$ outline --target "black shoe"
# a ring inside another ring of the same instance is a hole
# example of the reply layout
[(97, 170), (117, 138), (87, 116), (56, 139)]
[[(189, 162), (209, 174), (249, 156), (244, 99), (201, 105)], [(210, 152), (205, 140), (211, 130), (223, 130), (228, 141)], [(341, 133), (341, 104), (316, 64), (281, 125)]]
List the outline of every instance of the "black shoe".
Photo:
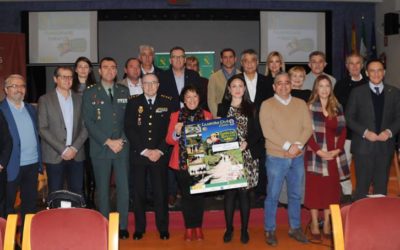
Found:
[(120, 229), (119, 232), (119, 239), (127, 239), (129, 238), (129, 234), (128, 230), (124, 229)]
[(268, 245), (273, 246), (277, 246), (278, 242), (277, 240), (275, 231), (266, 231), (265, 234), (265, 240)]
[(240, 240), (243, 244), (247, 244), (249, 241), (249, 235), (247, 230), (242, 230), (241, 232), (241, 236)]
[(135, 232), (133, 235), (133, 240), (141, 240), (143, 237), (143, 233), (141, 232)]
[(293, 238), (299, 242), (304, 243), (308, 243), (308, 240), (304, 233), (303, 233), (301, 228), (296, 228), (298, 229), (290, 229), (288, 233), (288, 235), (292, 238)]
[(167, 231), (163, 231), (165, 232), (160, 232), (160, 239), (163, 240), (168, 240), (170, 236), (169, 232)]
[(230, 242), (232, 240), (233, 234), (233, 230), (226, 230), (223, 237), (223, 241), (226, 243)]

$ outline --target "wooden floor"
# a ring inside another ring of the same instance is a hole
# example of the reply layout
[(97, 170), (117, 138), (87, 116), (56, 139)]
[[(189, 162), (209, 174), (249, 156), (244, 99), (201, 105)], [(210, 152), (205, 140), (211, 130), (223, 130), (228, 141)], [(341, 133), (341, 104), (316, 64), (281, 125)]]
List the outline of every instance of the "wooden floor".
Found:
[[(147, 232), (141, 241), (135, 241), (131, 238), (126, 240), (120, 240), (120, 249), (123, 250), (133, 249), (148, 250), (160, 249), (165, 250), (205, 250), (203, 249), (212, 250), (237, 250), (244, 249), (248, 250), (259, 249), (264, 249), (301, 250), (319, 250), (334, 249), (331, 245), (331, 241), (326, 239), (320, 244), (309, 243), (305, 244), (300, 243), (290, 238), (287, 234), (289, 227), (286, 225), (278, 225), (277, 231), (278, 245), (277, 247), (271, 247), (266, 244), (264, 240), (264, 232), (262, 227), (255, 228), (250, 226), (249, 232), (250, 236), (250, 240), (249, 243), (245, 245), (240, 242), (240, 230), (235, 231), (232, 242), (228, 243), (224, 243), (222, 239), (225, 228), (211, 229), (204, 229), (205, 239), (201, 241), (186, 242), (183, 239), (184, 230), (170, 230), (171, 238), (167, 241), (160, 240), (157, 232)], [(400, 192), (394, 168), (392, 168), (388, 190), (389, 196), (397, 196)]]

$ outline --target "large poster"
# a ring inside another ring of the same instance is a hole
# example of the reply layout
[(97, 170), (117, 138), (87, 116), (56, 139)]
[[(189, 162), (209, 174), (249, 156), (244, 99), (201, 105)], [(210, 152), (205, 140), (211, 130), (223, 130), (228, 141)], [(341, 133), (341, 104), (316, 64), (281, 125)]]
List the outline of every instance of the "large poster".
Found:
[(243, 187), (247, 187), (247, 182), (244, 171), (242, 153), (239, 146), (236, 121), (232, 118), (225, 118), (223, 119), (208, 120), (189, 124), (184, 127), (185, 144), (187, 155), (187, 161), (188, 171), (194, 182), (189, 191), (193, 194)]
[[(204, 77), (208, 79), (213, 72), (214, 70), (214, 56), (215, 52), (185, 52), (186, 57), (193, 56), (194, 56), (198, 59), (199, 63), (200, 76)], [(156, 53), (155, 56), (154, 64), (158, 67), (164, 70), (165, 70), (169, 69), (170, 65), (169, 59), (170, 55), (170, 54), (166, 52), (161, 52), (163, 53)]]

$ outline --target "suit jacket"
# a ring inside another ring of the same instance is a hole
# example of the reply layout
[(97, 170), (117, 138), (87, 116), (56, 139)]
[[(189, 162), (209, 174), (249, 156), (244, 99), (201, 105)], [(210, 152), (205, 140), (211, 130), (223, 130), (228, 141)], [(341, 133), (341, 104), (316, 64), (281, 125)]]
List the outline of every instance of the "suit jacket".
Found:
[(0, 112), (0, 161), (0, 165), (4, 168), (2, 172), (5, 171), (10, 158), (10, 156), (12, 149), (12, 139), (9, 130), (7, 122), (1, 111)]
[[(165, 71), (161, 69), (154, 65), (153, 64), (154, 70), (153, 74), (154, 73), (157, 77), (160, 77), (160, 74)], [(142, 70), (141, 69), (141, 73), (140, 77), (142, 78), (144, 75)]]
[[(179, 140), (174, 140), (173, 135), (175, 130), (175, 126), (178, 122), (179, 114), (180, 111), (175, 111), (177, 112), (172, 113), (170, 117), (170, 120), (168, 128), (168, 132), (166, 138), (166, 142), (174, 147), (173, 148), (173, 149), (171, 157), (169, 162), (169, 166), (175, 170), (179, 170), (179, 156), (180, 158), (179, 149), (180, 151), (179, 144)], [(212, 115), (209, 111), (203, 110), (203, 112), (205, 120), (209, 120), (212, 119)]]
[(116, 154), (107, 146), (104, 145), (107, 139), (120, 139), (127, 140), (124, 131), (124, 122), (125, 110), (129, 97), (129, 89), (123, 85), (117, 84), (113, 84), (113, 100), (112, 102), (101, 83), (98, 83), (87, 88), (83, 95), (83, 119), (89, 135), (90, 143), (90, 156), (94, 158), (107, 159), (115, 159), (123, 157), (128, 157), (129, 145), (125, 143), (123, 150)]
[[(165, 139), (167, 132), (171, 109), (171, 97), (159, 94), (156, 97), (155, 101), (151, 110), (143, 93), (142, 95), (131, 97), (126, 107), (125, 126), (125, 132), (131, 146), (130, 155), (135, 157), (139, 162), (134, 163), (151, 164), (166, 163), (169, 147), (166, 143)], [(151, 162), (148, 158), (140, 155), (145, 149), (157, 149), (164, 153), (164, 156), (156, 163)]]
[[(39, 132), (42, 139), (42, 158), (45, 163), (56, 164), (60, 163), (62, 160), (61, 156), (66, 148), (67, 131), (66, 130), (65, 123), (56, 90), (54, 90), (40, 97), (38, 104), (38, 116)], [(71, 95), (73, 106), (73, 122), (72, 141), (71, 146), (78, 150), (75, 159), (77, 161), (83, 161), (85, 158), (85, 154), (83, 145), (87, 138), (88, 134), (84, 124), (81, 110), (82, 108), (82, 97), (72, 91), (71, 90)]]
[[(257, 73), (257, 80), (256, 93), (255, 97), (254, 102), (253, 102), (257, 111), (259, 111), (260, 108), (263, 101), (269, 98), (274, 96), (274, 91), (272, 86), (272, 82), (267, 79), (267, 77), (261, 74)], [(244, 76), (242, 72), (241, 74), (244, 79)], [(228, 91), (227, 89), (226, 87), (226, 91)]]
[[(8, 126), (12, 139), (12, 145), (13, 145), (11, 153), (10, 159), (7, 166), (7, 181), (9, 182), (15, 180), (19, 173), (20, 165), (20, 158), (21, 152), (20, 143), (20, 139), (16, 123), (13, 116), (6, 98), (0, 104), (0, 109), (3, 113), (6, 120), (7, 120)], [(35, 135), (37, 143), (38, 157), (39, 157), (38, 162), (38, 172), (42, 171), (41, 149), (40, 144), (37, 123), (37, 116), (35, 108), (31, 105), (25, 102), (25, 107), (30, 115), (34, 127)]]
[[(353, 132), (351, 147), (351, 152), (357, 154), (368, 154), (375, 151), (378, 145), (381, 154), (391, 153), (394, 150), (395, 136), (400, 130), (400, 93), (398, 89), (390, 85), (384, 84), (384, 102), (382, 122), (381, 126), (382, 130), (390, 129), (393, 134), (392, 138), (390, 138), (385, 142), (371, 142), (363, 138), (363, 135), (366, 129), (373, 131), (375, 131), (375, 117), (373, 104), (371, 94), (372, 94), (368, 83), (358, 87), (356, 91), (352, 91), (349, 98), (345, 115), (348, 126)], [(382, 131), (378, 131), (379, 134)]]
[[(178, 91), (174, 75), (172, 69), (168, 69), (170, 70), (165, 71), (160, 74), (160, 85), (158, 93), (168, 96), (172, 97), (172, 111), (176, 111), (180, 109), (180, 100), (179, 98), (180, 94)], [(184, 86), (191, 85), (189, 84), (196, 86), (200, 92), (200, 96), (203, 96), (204, 90), (198, 73), (192, 70), (184, 69)], [(200, 105), (204, 107), (203, 99)]]
[[(247, 128), (248, 131), (246, 140), (248, 145), (247, 147), (248, 147), (251, 153), (253, 158), (261, 158), (266, 155), (265, 154), (265, 150), (264, 146), (265, 142), (264, 138), (262, 134), (257, 112), (255, 112), (254, 116), (248, 117), (248, 121)], [(218, 117), (223, 117), (223, 118), (227, 117), (228, 112), (230, 107), (230, 103), (224, 102), (223, 102), (218, 105)]]

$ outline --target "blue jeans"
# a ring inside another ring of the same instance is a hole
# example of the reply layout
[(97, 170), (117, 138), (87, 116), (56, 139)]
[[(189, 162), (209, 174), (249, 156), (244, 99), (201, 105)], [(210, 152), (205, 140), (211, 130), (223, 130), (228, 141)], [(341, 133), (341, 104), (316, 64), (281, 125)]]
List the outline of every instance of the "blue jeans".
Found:
[(267, 196), (264, 203), (264, 226), (266, 231), (271, 231), (276, 229), (276, 215), (279, 197), (284, 179), (286, 179), (288, 191), (288, 206), (289, 224), (292, 229), (296, 229), (301, 227), (301, 198), (302, 182), (304, 175), (304, 159), (303, 155), (297, 157), (293, 159), (277, 157), (268, 155), (267, 156), (265, 164), (268, 182), (267, 187)]
[(67, 161), (63, 160), (58, 164), (47, 164), (46, 169), (48, 177), (48, 181), (49, 193), (60, 190), (64, 190), (64, 178), (68, 179), (67, 180), (67, 186), (69, 191), (82, 195), (83, 195), (83, 178), (84, 168), (83, 161), (79, 161), (71, 160)]

